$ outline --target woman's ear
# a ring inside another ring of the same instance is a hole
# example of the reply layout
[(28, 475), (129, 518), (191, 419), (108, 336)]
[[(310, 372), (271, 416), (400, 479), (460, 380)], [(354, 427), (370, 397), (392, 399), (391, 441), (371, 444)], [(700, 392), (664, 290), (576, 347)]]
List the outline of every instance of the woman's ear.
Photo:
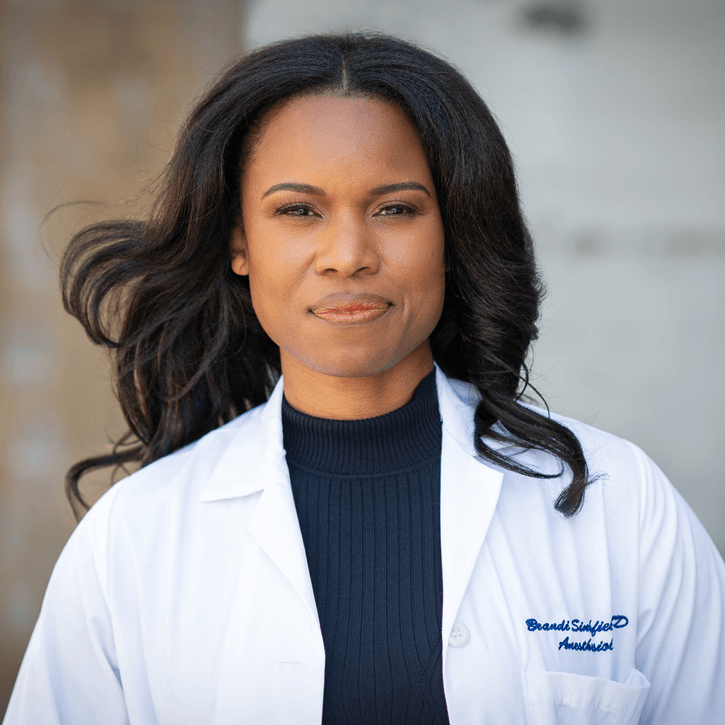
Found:
[(244, 276), (249, 274), (249, 265), (248, 261), (246, 239), (241, 225), (237, 225), (232, 232), (231, 243), (231, 257), (232, 255), (231, 265), (233, 272), (238, 275)]

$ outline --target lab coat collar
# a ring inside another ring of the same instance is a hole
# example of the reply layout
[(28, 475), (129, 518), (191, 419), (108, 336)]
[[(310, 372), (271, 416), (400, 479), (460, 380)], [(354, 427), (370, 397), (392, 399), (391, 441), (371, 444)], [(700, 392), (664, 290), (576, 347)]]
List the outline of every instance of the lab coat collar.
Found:
[[(284, 457), (281, 408), (284, 388), (281, 376), (268, 401), (227, 425), (229, 435), (226, 445), (202, 492), (200, 500), (207, 502), (222, 500), (248, 495), (263, 490), (274, 479), (271, 475)], [(439, 408), (443, 427), (468, 456), (476, 457), (473, 441), (474, 428), (473, 414), (478, 398), (478, 392), (469, 384), (447, 378), (436, 364), (436, 383), (439, 400)]]
[(200, 500), (207, 502), (222, 500), (248, 495), (263, 490), (273, 479), (272, 475), (284, 457), (282, 423), (281, 415), (283, 392), (283, 379), (281, 376), (266, 403), (241, 416), (228, 424), (231, 434), (231, 438), (228, 443), (204, 488)]
[[(226, 445), (202, 492), (200, 500), (207, 502), (222, 500), (253, 494), (266, 488), (275, 477), (273, 473), (285, 456), (283, 445), (282, 418), (283, 379), (281, 376), (266, 403), (241, 416), (227, 425)], [(457, 445), (459, 453), (476, 460), (479, 466), (484, 465), (474, 449), (474, 412), (479, 399), (478, 393), (472, 385), (447, 377), (436, 364), (436, 384), (443, 429)], [(493, 447), (503, 447), (495, 442), (487, 441)]]

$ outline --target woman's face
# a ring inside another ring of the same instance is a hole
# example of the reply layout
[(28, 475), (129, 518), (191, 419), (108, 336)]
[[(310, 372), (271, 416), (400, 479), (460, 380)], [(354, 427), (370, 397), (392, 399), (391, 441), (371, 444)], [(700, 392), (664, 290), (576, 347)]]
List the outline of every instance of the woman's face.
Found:
[(338, 377), (363, 377), (385, 372), (411, 356), (432, 358), (428, 339), (440, 318), (444, 296), (444, 232), (430, 170), (418, 135), (405, 114), (397, 106), (378, 100), (322, 96), (296, 99), (274, 111), (263, 122), (260, 135), (245, 166), (241, 182), (243, 228), (236, 229), (232, 244), (234, 272), (249, 276), (253, 307), (264, 329), (280, 348), (282, 367), (302, 365), (320, 373)]

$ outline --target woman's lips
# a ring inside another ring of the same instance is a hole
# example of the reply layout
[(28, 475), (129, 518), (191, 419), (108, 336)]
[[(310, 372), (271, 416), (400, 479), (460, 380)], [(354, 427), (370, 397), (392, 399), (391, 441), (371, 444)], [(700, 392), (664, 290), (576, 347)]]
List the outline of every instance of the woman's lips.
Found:
[(326, 321), (338, 323), (358, 323), (371, 321), (385, 314), (391, 306), (391, 302), (379, 296), (368, 293), (355, 294), (335, 293), (320, 300), (310, 307), (310, 311), (317, 317)]

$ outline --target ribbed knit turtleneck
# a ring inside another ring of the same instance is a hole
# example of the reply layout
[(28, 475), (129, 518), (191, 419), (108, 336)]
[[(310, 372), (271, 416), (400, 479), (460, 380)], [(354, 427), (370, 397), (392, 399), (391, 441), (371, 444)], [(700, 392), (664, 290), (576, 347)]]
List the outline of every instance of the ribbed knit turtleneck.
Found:
[(443, 690), (441, 653), (442, 579), (440, 540), (440, 469), (441, 429), (434, 372), (422, 380), (408, 404), (386, 415), (362, 420), (333, 420), (311, 417), (292, 408), (285, 399), (282, 406), (284, 445), (321, 625), (326, 654), (323, 724), (327, 725), (348, 723), (425, 725), (448, 722)]
[(365, 477), (383, 475), (393, 475), (408, 468), (417, 467), (440, 454), (441, 440), (441, 425), (439, 416), (434, 371), (424, 378), (415, 390), (413, 398), (404, 406), (390, 413), (377, 417), (359, 420), (335, 420), (313, 417), (300, 412), (291, 407), (285, 398), (283, 402), (283, 418), (284, 444), (288, 461), (325, 475)]

